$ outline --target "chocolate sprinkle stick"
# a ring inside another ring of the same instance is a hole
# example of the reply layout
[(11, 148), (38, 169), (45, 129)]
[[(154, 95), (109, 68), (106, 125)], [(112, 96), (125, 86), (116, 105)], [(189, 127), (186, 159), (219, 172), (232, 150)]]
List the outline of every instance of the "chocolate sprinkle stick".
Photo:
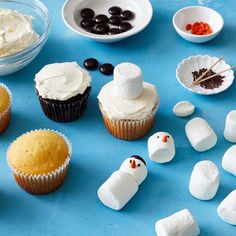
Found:
[(206, 75), (207, 75), (208, 72), (217, 64), (222, 60), (224, 56), (222, 56), (211, 66), (210, 67), (205, 73), (204, 73), (195, 81), (193, 81), (192, 85), (197, 85), (200, 80)]
[(199, 81), (195, 83), (195, 85), (199, 84), (203, 82), (213, 78), (217, 76), (219, 76), (223, 73), (233, 69), (236, 68), (236, 64), (235, 66), (233, 66), (220, 72), (210, 76)]

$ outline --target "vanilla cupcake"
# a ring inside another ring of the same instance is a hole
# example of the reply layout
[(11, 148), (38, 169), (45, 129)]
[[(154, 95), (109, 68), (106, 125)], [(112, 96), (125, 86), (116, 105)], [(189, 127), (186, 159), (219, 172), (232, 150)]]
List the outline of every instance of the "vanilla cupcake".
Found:
[(10, 122), (10, 118), (11, 114), (10, 115), (11, 109), (11, 104), (12, 96), (10, 91), (7, 86), (1, 83), (0, 84), (0, 134), (4, 133), (4, 132), (9, 126)]
[(147, 82), (143, 82), (142, 71), (138, 66), (130, 63), (123, 63), (116, 66), (114, 73), (114, 80), (106, 84), (101, 90), (98, 96), (100, 110), (103, 116), (104, 122), (109, 132), (114, 136), (120, 139), (127, 140), (135, 140), (144, 137), (152, 128), (157, 110), (159, 106), (159, 98), (155, 86)]
[(7, 161), (19, 186), (26, 191), (33, 194), (47, 194), (57, 189), (63, 182), (66, 175), (71, 155), (71, 146), (67, 138), (58, 132), (49, 130), (34, 130), (19, 137), (11, 144), (7, 152)]
[(63, 63), (56, 63), (47, 65), (38, 72), (35, 77), (35, 85), (40, 103), (45, 114), (48, 118), (57, 122), (68, 122), (73, 121), (80, 118), (81, 115), (85, 112), (87, 105), (88, 98), (90, 94), (91, 90), (91, 78), (87, 71), (83, 69), (75, 62), (65, 62)]

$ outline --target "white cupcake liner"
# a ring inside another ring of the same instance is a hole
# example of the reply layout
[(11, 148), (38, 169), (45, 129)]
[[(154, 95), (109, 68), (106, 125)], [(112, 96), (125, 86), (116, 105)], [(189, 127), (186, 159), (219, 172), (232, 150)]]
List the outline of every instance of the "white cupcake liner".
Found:
[[(57, 131), (48, 129), (37, 129), (25, 133), (19, 137), (12, 143), (10, 145), (7, 151), (7, 161), (10, 168), (13, 172), (15, 178), (19, 186), (24, 189), (24, 190), (33, 194), (46, 194), (54, 191), (62, 184), (64, 179), (67, 172), (67, 171), (71, 157), (72, 151), (72, 147), (70, 142), (67, 138), (67, 137)], [(63, 164), (58, 168), (57, 169), (46, 174), (38, 175), (30, 175), (26, 173), (22, 172), (18, 170), (12, 166), (9, 157), (9, 151), (14, 142), (21, 137), (37, 130), (47, 130), (55, 133), (62, 137), (67, 144), (69, 151), (69, 152), (68, 156)]]
[(138, 120), (138, 119), (133, 120), (129, 119), (113, 119), (108, 117), (106, 113), (103, 109), (101, 104), (99, 102), (99, 106), (103, 116), (104, 122), (106, 126), (108, 131), (115, 137), (119, 139), (126, 140), (135, 140), (143, 137), (148, 133), (149, 133), (154, 124), (155, 116), (157, 112), (159, 105), (159, 103), (157, 103), (151, 112), (146, 118)]
[(4, 88), (7, 92), (9, 96), (9, 102), (6, 108), (3, 112), (0, 113), (0, 125), (1, 123), (0, 130), (0, 134), (2, 133), (8, 128), (10, 120), (10, 112), (12, 101), (12, 94), (10, 90), (5, 84), (1, 83), (0, 82), (0, 87)]

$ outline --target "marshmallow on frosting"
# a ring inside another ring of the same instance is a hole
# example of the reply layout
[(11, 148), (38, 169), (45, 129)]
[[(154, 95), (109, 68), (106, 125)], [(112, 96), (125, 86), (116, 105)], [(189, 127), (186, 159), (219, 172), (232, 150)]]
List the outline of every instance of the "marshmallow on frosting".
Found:
[(206, 151), (210, 149), (216, 145), (217, 141), (217, 137), (215, 132), (205, 120), (199, 117), (195, 117), (197, 118), (194, 118), (187, 123), (185, 127), (185, 131), (188, 139), (193, 148), (197, 151), (201, 152)]
[(116, 119), (118, 120), (123, 119), (127, 120), (146, 119), (150, 115), (158, 108), (159, 104), (159, 98), (155, 86), (149, 83), (143, 82), (142, 74), (142, 70), (137, 66), (131, 63), (123, 63), (116, 66), (114, 70), (114, 80), (110, 82), (103, 86), (98, 96), (100, 107), (101, 105), (102, 109), (110, 119)]
[(219, 186), (219, 172), (218, 168), (213, 162), (209, 161), (199, 161), (194, 167), (193, 171), (191, 175), (189, 186), (189, 190), (192, 195), (198, 199), (203, 200), (209, 200), (213, 198), (216, 194)]
[(224, 170), (236, 176), (236, 145), (234, 145), (230, 147), (225, 153), (222, 160), (222, 166)]
[(50, 64), (45, 66), (36, 74), (35, 78), (36, 88), (39, 95), (40, 96), (47, 99), (51, 99), (55, 100), (64, 101), (69, 99), (79, 94), (83, 94), (88, 87), (89, 87), (91, 82), (91, 78), (87, 71), (83, 69), (75, 62), (65, 62), (63, 63), (58, 63)]
[(136, 65), (131, 63), (125, 62), (127, 63), (122, 63), (116, 66), (114, 70), (114, 90), (117, 96), (119, 96), (123, 99), (131, 100), (135, 99), (141, 95), (143, 91), (143, 83), (142, 70)]
[(164, 218), (156, 222), (155, 228), (156, 230), (157, 236), (196, 236), (200, 234), (200, 230), (198, 225), (195, 219), (191, 213), (186, 209), (183, 210), (178, 212), (166, 218)]
[(224, 134), (225, 139), (230, 142), (235, 143), (236, 143), (236, 110), (234, 110), (230, 112), (229, 113), (226, 118)]
[(236, 225), (236, 190), (234, 190), (221, 202), (217, 209), (218, 216), (224, 221), (229, 224)]
[(108, 207), (114, 210), (118, 210), (122, 209), (135, 194), (138, 190), (138, 186), (144, 181), (147, 176), (147, 170), (145, 161), (141, 157), (137, 156), (132, 156), (131, 158), (127, 158), (122, 164), (119, 170), (114, 172), (109, 178), (98, 190), (98, 197), (103, 204)]
[(175, 146), (173, 138), (169, 133), (163, 132), (158, 132), (148, 138), (148, 151), (150, 159), (155, 162), (160, 163), (165, 163), (170, 161), (174, 158), (175, 154)]

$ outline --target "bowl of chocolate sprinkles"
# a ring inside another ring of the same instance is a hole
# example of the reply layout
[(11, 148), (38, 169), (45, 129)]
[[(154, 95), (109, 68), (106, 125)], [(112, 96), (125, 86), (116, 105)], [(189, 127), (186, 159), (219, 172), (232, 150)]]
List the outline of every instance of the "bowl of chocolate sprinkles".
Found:
[[(199, 94), (206, 95), (210, 95), (217, 94), (224, 91), (229, 88), (232, 84), (234, 80), (234, 71), (232, 70), (227, 71), (219, 75), (220, 72), (231, 67), (223, 60), (216, 64), (213, 68), (207, 72), (208, 69), (220, 58), (207, 55), (197, 55), (195, 56), (191, 56), (183, 60), (178, 66), (176, 72), (176, 76), (179, 83), (185, 88), (192, 92)], [(199, 84), (193, 84), (200, 78), (202, 82), (197, 83)], [(211, 78), (207, 80), (203, 80), (210, 77), (211, 75)]]

